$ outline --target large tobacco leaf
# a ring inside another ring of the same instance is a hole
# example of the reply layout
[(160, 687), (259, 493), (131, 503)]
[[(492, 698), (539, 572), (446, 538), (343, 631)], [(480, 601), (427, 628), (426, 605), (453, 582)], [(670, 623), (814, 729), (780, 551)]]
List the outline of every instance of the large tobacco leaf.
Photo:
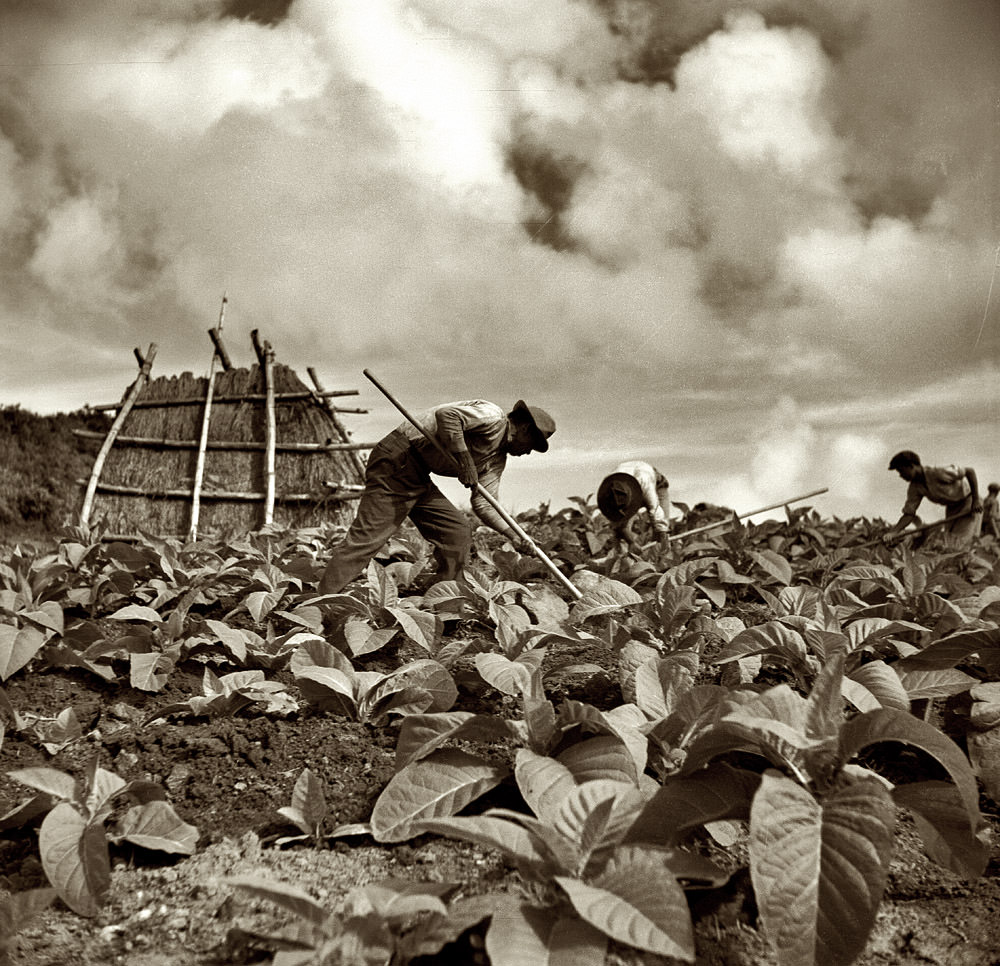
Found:
[(39, 849), (43, 868), (49, 881), (69, 908), (81, 916), (90, 917), (97, 915), (111, 884), (110, 861), (104, 830), (99, 822), (88, 821), (74, 806), (66, 802), (60, 802), (46, 815), (39, 832)]
[(565, 892), (578, 915), (589, 924), (615, 940), (652, 953), (693, 963), (695, 955), (692, 925), (686, 898), (664, 858), (636, 846), (621, 846), (599, 876), (589, 882), (566, 876), (557, 876), (556, 880)]
[(750, 812), (750, 857), (751, 879), (765, 929), (775, 948), (780, 966), (848, 966), (863, 951), (886, 885), (895, 829), (895, 810), (889, 791), (877, 777), (866, 777), (841, 786), (819, 800), (796, 782), (773, 770), (764, 773)]
[(422, 820), (454, 815), (472, 801), (499, 783), (507, 773), (506, 769), (492, 765), (468, 753), (456, 750), (442, 749), (405, 767), (392, 778), (376, 802), (371, 818), (371, 831), (377, 842), (402, 842), (414, 835), (413, 824)]

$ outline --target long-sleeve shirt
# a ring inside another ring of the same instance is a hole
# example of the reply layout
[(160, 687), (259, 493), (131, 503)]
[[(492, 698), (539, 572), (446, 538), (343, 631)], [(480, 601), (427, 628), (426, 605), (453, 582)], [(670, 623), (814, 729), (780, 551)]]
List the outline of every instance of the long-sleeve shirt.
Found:
[[(416, 414), (414, 418), (425, 430), (437, 439), (447, 453), (468, 449), (476, 468), (479, 479), (471, 498), (472, 511), (488, 526), (503, 533), (510, 527), (478, 490), (483, 488), (495, 499), (499, 499), (499, 483), (507, 461), (506, 445), (508, 430), (508, 416), (500, 406), (484, 400), (472, 400), (444, 404)], [(447, 477), (457, 477), (457, 468), (454, 462), (446, 458), (407, 420), (398, 429), (406, 435), (419, 458), (430, 472)]]
[(654, 531), (661, 533), (669, 532), (669, 522), (670, 506), (668, 481), (660, 472), (647, 462), (638, 460), (622, 462), (616, 468), (615, 472), (627, 473), (635, 478), (639, 483), (645, 504), (651, 520)]
[(924, 497), (936, 504), (949, 506), (961, 503), (971, 495), (971, 487), (967, 477), (967, 468), (955, 465), (945, 466), (923, 466), (923, 480), (911, 480), (908, 486), (906, 500), (902, 511), (903, 515), (915, 513)]

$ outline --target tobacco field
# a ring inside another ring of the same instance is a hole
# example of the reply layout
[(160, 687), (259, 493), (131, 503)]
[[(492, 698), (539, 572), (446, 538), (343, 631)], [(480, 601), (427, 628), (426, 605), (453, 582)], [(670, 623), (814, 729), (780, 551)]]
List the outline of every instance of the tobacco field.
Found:
[(580, 590), (576, 599), (537, 562), (478, 532), (476, 554), (461, 579), (415, 591), (429, 548), (405, 529), (342, 595), (317, 596), (316, 583), (338, 534), (330, 529), (264, 531), (190, 543), (148, 535), (129, 543), (104, 540), (100, 529), (67, 528), (46, 545), (7, 546), (0, 554), (0, 961), (22, 966), (233, 964), (584, 966), (695, 963), (704, 966), (811, 966), (815, 964), (995, 966), (1000, 960), (1000, 548), (990, 537), (960, 554), (915, 538), (886, 546), (883, 521), (825, 519), (812, 508), (786, 508), (784, 519), (703, 532), (622, 554), (590, 499), (575, 499), (570, 509), (522, 513), (519, 522)]

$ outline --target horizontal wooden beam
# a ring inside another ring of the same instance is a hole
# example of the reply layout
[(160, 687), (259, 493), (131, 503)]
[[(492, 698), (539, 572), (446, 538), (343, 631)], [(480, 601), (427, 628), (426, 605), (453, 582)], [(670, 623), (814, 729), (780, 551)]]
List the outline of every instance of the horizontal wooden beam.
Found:
[[(356, 484), (328, 484), (329, 492), (319, 493), (291, 494), (276, 494), (276, 502), (294, 503), (332, 501), (336, 502), (360, 498), (364, 486)], [(102, 493), (150, 498), (182, 499), (191, 500), (192, 494), (190, 489), (145, 490), (141, 488), (107, 483), (98, 483), (97, 491)], [(205, 491), (201, 492), (201, 499), (234, 502), (263, 502), (266, 496), (264, 492), (219, 491)], [(86, 480), (76, 480), (79, 485), (86, 485)]]
[[(328, 398), (358, 395), (360, 390), (331, 390), (320, 393), (312, 391), (303, 391), (280, 393), (275, 394), (276, 400), (284, 401), (301, 400), (319, 397)], [(188, 397), (152, 399), (139, 399), (134, 404), (134, 408), (162, 407), (203, 404), (205, 400), (205, 395)], [(266, 393), (246, 393), (239, 395), (214, 395), (214, 402), (265, 402)], [(116, 402), (91, 406), (91, 410), (102, 411), (119, 409), (122, 402)], [(348, 412), (367, 413), (365, 409), (339, 410)]]
[[(325, 443), (290, 442), (276, 444), (276, 450), (280, 452), (329, 452), (367, 450), (374, 447), (376, 443)], [(197, 449), (198, 441), (166, 438), (117, 436), (114, 444), (159, 449)], [(209, 440), (206, 445), (207, 449), (226, 451), (262, 451), (265, 443), (254, 441), (215, 441)], [(106, 434), (97, 431), (74, 428), (72, 432), (81, 438), (94, 439), (103, 439)]]

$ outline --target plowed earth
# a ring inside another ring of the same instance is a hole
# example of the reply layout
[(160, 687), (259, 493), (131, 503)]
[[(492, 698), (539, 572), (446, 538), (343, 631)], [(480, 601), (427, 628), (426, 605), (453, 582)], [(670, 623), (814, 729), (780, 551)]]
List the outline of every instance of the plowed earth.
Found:
[[(392, 775), (397, 726), (375, 727), (305, 709), (284, 720), (246, 712), (223, 718), (170, 717), (143, 724), (150, 712), (200, 692), (201, 669), (196, 666), (173, 674), (166, 692), (153, 695), (72, 670), (19, 673), (4, 686), (12, 705), (20, 711), (52, 716), (73, 706), (86, 736), (52, 757), (33, 738), (8, 729), (0, 754), (0, 815), (30, 796), (29, 790), (5, 775), (14, 769), (43, 765), (80, 775), (84, 762), (97, 752), (101, 765), (126, 779), (145, 778), (163, 784), (177, 813), (201, 832), (195, 855), (181, 858), (114, 845), (111, 893), (97, 916), (89, 920), (73, 913), (58, 900), (18, 932), (9, 954), (15, 966), (203, 966), (270, 962), (271, 948), (258, 937), (288, 929), (291, 918), (268, 902), (251, 898), (226, 882), (231, 875), (264, 875), (301, 888), (332, 910), (353, 887), (389, 877), (460, 883), (459, 895), (518, 890), (517, 878), (492, 851), (428, 836), (397, 845), (379, 845), (363, 835), (334, 841), (329, 848), (275, 844), (276, 838), (296, 832), (275, 811), (289, 803), (296, 778), (307, 766), (325, 782), (327, 799), (336, 824), (367, 821), (374, 801)], [(1000, 843), (984, 877), (967, 883), (925, 859), (903, 813), (887, 894), (860, 966), (996, 966), (1000, 963)], [(772, 966), (776, 962), (760, 930), (746, 874), (737, 873), (727, 886), (693, 903), (699, 966)], [(39, 859), (37, 825), (0, 832), (0, 895), (47, 885)], [(480, 934), (474, 929), (420, 964), (488, 964)], [(462, 685), (456, 710), (502, 711), (504, 699), (484, 686)], [(596, 676), (586, 686), (598, 692), (572, 691), (572, 681), (562, 682), (563, 695), (601, 705), (622, 697), (599, 693), (611, 680)], [(662, 964), (668, 961), (614, 946), (608, 960), (615, 964)], [(998, 805), (983, 796), (981, 804), (999, 844)], [(473, 807), (510, 803), (503, 785)]]

